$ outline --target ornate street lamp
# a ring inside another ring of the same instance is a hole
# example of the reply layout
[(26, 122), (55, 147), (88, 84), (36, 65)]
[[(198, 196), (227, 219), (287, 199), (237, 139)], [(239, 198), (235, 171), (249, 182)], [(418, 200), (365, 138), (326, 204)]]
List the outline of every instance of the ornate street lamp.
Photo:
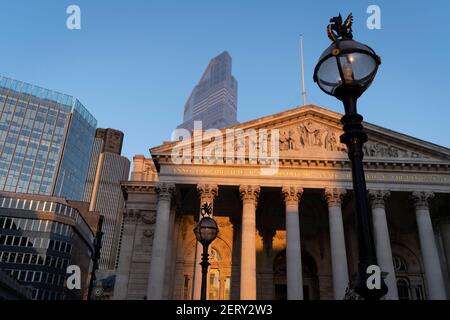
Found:
[(209, 255), (208, 250), (209, 246), (216, 238), (219, 231), (217, 224), (214, 219), (211, 218), (212, 212), (211, 204), (207, 203), (204, 203), (201, 208), (201, 212), (202, 218), (194, 229), (194, 233), (196, 237), (197, 241), (201, 243), (203, 248), (202, 259), (200, 264), (202, 268), (201, 300), (206, 300), (206, 288), (207, 276), (208, 268), (210, 264), (208, 260)]
[(369, 266), (377, 264), (373, 235), (371, 215), (369, 209), (366, 184), (363, 165), (363, 145), (368, 139), (362, 124), (363, 118), (357, 111), (357, 100), (370, 85), (374, 79), (381, 61), (379, 56), (368, 46), (353, 40), (352, 29), (353, 18), (351, 13), (344, 23), (340, 15), (331, 19), (327, 29), (329, 38), (333, 42), (322, 54), (314, 72), (314, 80), (324, 92), (335, 97), (344, 103), (345, 113), (341, 120), (343, 127), (344, 133), (340, 138), (341, 143), (347, 144), (348, 156), (351, 162), (354, 193), (355, 193), (355, 205), (357, 217), (359, 250), (358, 282), (354, 290), (366, 300), (378, 300), (387, 293), (387, 288), (382, 277), (380, 288), (370, 289), (367, 284), (368, 277), (371, 276), (367, 272)]

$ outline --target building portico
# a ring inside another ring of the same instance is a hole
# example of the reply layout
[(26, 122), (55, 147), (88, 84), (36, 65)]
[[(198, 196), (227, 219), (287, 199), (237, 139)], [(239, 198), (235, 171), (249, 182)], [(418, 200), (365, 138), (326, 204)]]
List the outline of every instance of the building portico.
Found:
[[(213, 203), (213, 214), (219, 226), (219, 236), (210, 246), (211, 265), (208, 276), (208, 299), (343, 299), (347, 288), (352, 285), (357, 271), (358, 253), (351, 173), (344, 146), (336, 141), (340, 134), (339, 114), (314, 106), (307, 106), (235, 126), (235, 130), (254, 130), (259, 138), (267, 132), (272, 143), (275, 129), (280, 137), (264, 151), (260, 144), (256, 149), (258, 158), (253, 160), (249, 151), (244, 157), (227, 162), (227, 157), (213, 163), (195, 162), (195, 148), (207, 149), (213, 139), (189, 142), (190, 153), (184, 154), (184, 163), (173, 162), (175, 142), (151, 149), (152, 159), (136, 158), (132, 181), (122, 183), (127, 202), (124, 218), (122, 241), (133, 245), (122, 245), (118, 271), (121, 286), (115, 289), (115, 295), (131, 299), (197, 299), (199, 290), (198, 269), (199, 257), (193, 229), (199, 218), (200, 204), (206, 201)], [(448, 226), (450, 195), (449, 150), (366, 123), (369, 139), (365, 151), (365, 170), (371, 203), (377, 258), (389, 288), (387, 299), (445, 299), (449, 296), (445, 284), (449, 277)], [(281, 151), (275, 162), (270, 154), (275, 145)], [(266, 171), (261, 169), (276, 163), (276, 170)], [(251, 141), (244, 140), (245, 150), (250, 150)]]

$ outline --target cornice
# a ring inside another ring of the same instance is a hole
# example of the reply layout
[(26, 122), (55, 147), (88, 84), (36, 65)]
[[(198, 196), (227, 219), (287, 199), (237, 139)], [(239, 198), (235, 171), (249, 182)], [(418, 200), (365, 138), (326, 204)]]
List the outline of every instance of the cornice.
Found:
[(130, 193), (151, 193), (155, 192), (155, 188), (156, 182), (152, 182), (134, 181), (127, 181), (121, 183), (121, 187), (123, 191), (123, 192)]

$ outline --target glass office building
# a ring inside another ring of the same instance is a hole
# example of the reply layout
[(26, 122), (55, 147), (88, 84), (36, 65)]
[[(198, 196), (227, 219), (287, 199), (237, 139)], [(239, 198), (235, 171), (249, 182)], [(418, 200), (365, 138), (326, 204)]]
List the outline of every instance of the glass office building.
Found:
[(183, 128), (192, 131), (194, 128), (194, 121), (202, 121), (202, 128), (205, 130), (213, 128), (218, 129), (224, 128), (233, 125), (237, 123), (237, 91), (238, 85), (236, 80), (232, 74), (232, 58), (226, 51), (211, 60), (197, 85), (192, 92), (184, 108), (184, 122), (177, 128)]
[(83, 195), (90, 157), (97, 121), (78, 100), (70, 96), (19, 81), (0, 76), (0, 191), (46, 195), (52, 195), (74, 200), (81, 200)]
[[(61, 198), (45, 196), (20, 194), (0, 192), (0, 269), (14, 278), (23, 286), (30, 289), (34, 300), (80, 300), (85, 296), (88, 285), (88, 277), (94, 250), (93, 244), (94, 236), (92, 227), (84, 217), (94, 213), (80, 211), (80, 206), (75, 202), (67, 201)], [(81, 271), (81, 288), (70, 290), (66, 285), (67, 275), (66, 270), (69, 265), (79, 266)]]

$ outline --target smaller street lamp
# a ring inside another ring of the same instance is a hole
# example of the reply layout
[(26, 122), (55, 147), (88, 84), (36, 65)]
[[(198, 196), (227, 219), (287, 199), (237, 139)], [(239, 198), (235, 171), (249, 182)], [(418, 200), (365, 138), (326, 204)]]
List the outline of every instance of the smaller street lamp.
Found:
[(207, 203), (204, 203), (201, 208), (201, 212), (202, 218), (194, 229), (194, 233), (197, 240), (202, 244), (203, 250), (202, 256), (202, 260), (200, 264), (202, 268), (201, 298), (201, 300), (206, 300), (206, 288), (207, 276), (208, 268), (210, 264), (208, 260), (209, 256), (208, 249), (210, 244), (216, 239), (219, 229), (215, 220), (211, 218), (212, 212), (211, 204)]

